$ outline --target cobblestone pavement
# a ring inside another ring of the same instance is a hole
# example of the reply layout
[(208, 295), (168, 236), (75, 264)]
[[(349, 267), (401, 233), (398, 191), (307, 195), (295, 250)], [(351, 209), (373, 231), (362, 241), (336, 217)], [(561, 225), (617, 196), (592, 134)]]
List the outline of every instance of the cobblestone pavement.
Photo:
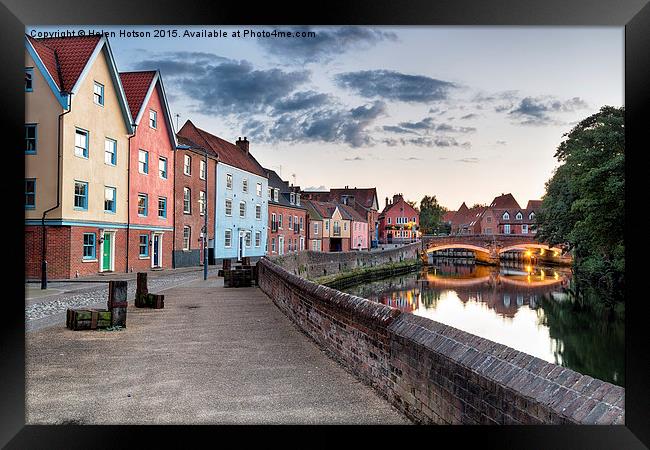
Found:
[[(34, 331), (46, 327), (65, 323), (65, 313), (68, 308), (89, 307), (106, 307), (108, 296), (108, 281), (83, 283), (75, 282), (52, 283), (48, 284), (53, 294), (41, 297), (35, 295), (25, 300), (25, 321), (26, 331)], [(149, 275), (148, 283), (149, 291), (155, 293), (202, 278), (204, 273), (200, 270), (186, 272)], [(131, 303), (135, 295), (136, 283), (135, 279), (127, 280), (128, 291), (127, 297)], [(209, 269), (209, 275), (216, 275), (218, 269)]]

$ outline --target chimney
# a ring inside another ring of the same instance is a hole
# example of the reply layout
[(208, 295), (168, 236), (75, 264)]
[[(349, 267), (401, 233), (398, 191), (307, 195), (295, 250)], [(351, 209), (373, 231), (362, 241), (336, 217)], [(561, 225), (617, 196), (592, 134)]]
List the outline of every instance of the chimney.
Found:
[(396, 203), (401, 199), (402, 195), (403, 194), (394, 194), (393, 197), (393, 203)]
[(387, 196), (385, 199), (386, 206), (385, 204), (386, 208), (387, 207), (389, 203), (388, 204), (389, 200)]
[(248, 154), (249, 152), (249, 142), (245, 136), (243, 140), (242, 140), (240, 136), (236, 142), (236, 145), (242, 150), (243, 150), (245, 154)]

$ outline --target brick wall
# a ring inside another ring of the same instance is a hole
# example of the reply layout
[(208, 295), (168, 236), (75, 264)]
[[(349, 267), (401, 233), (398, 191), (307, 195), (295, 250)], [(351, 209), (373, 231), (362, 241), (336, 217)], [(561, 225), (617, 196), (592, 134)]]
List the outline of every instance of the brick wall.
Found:
[[(70, 227), (55, 227), (49, 226), (47, 229), (47, 247), (48, 279), (56, 279), (69, 278), (70, 248)], [(25, 275), (26, 279), (41, 279), (42, 252), (42, 226), (25, 226)]]
[(258, 264), (258, 282), (260, 287), (288, 317), (329, 354), (409, 417), (419, 423), (458, 424), (624, 424), (624, 389), (562, 367), (457, 329), (377, 303), (316, 284), (291, 273), (278, 265), (280, 258), (263, 258)]
[[(361, 251), (335, 252), (321, 252), (307, 251), (276, 257), (270, 259), (280, 265), (293, 274), (312, 279), (337, 273), (341, 271), (384, 264), (418, 258), (421, 246), (418, 242), (400, 247), (375, 252)], [(329, 245), (328, 239), (323, 239), (323, 246)]]
[[(153, 239), (151, 230), (131, 229), (129, 237), (129, 271), (135, 272), (152, 270), (152, 249), (151, 242)], [(173, 235), (173, 231), (162, 232), (162, 256), (161, 260), (163, 269), (172, 268)], [(146, 258), (140, 258), (140, 234), (149, 234), (149, 256)]]

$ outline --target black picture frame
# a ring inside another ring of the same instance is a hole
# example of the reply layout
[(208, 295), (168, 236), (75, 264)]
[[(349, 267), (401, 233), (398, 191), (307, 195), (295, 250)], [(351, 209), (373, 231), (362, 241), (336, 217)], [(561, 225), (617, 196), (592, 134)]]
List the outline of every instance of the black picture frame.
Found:
[[(0, 7), (0, 48), (2, 65), (0, 89), (3, 101), (0, 113), (6, 126), (3, 179), (10, 188), (4, 199), (5, 212), (3, 220), (5, 261), (3, 286), (11, 286), (3, 300), (2, 345), (0, 349), (0, 400), (1, 418), (0, 443), (8, 448), (51, 448), (130, 447), (136, 437), (145, 436), (147, 448), (159, 444), (187, 446), (187, 439), (221, 436), (222, 430), (211, 427), (65, 426), (25, 426), (24, 305), (19, 299), (24, 295), (23, 242), (24, 208), (18, 188), (23, 182), (24, 156), (17, 149), (22, 145), (24, 116), (23, 67), (25, 25), (82, 24), (234, 24), (266, 25), (272, 24), (365, 25), (516, 25), (625, 26), (626, 188), (626, 239), (628, 273), (626, 291), (626, 426), (548, 426), (391, 428), (386, 434), (383, 429), (369, 428), (355, 434), (367, 444), (374, 438), (388, 434), (404, 437), (416, 433), (432, 444), (440, 437), (450, 438), (456, 447), (471, 442), (483, 446), (505, 448), (646, 448), (650, 444), (648, 347), (647, 300), (640, 294), (641, 282), (634, 272), (634, 267), (641, 267), (642, 244), (635, 245), (631, 237), (644, 233), (638, 211), (646, 211), (643, 195), (648, 190), (643, 183), (645, 139), (650, 101), (650, 7), (647, 0), (498, 0), (392, 1), (388, 0), (309, 3), (286, 5), (270, 2), (257, 4), (201, 0), (189, 2), (164, 1), (136, 3), (128, 0), (55, 0), (2, 0)], [(253, 436), (235, 427), (239, 445)], [(279, 437), (291, 440), (292, 431), (282, 430)], [(264, 426), (261, 431), (268, 433), (277, 430)], [(641, 200), (634, 202), (635, 192)]]

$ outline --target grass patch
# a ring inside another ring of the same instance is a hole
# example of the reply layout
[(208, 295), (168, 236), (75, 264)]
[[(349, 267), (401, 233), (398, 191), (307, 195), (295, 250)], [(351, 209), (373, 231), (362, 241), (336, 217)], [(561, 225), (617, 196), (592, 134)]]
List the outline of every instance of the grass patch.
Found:
[(412, 259), (375, 266), (358, 268), (312, 279), (311, 281), (336, 289), (356, 284), (365, 281), (382, 278), (393, 275), (409, 272), (423, 264), (419, 259)]

